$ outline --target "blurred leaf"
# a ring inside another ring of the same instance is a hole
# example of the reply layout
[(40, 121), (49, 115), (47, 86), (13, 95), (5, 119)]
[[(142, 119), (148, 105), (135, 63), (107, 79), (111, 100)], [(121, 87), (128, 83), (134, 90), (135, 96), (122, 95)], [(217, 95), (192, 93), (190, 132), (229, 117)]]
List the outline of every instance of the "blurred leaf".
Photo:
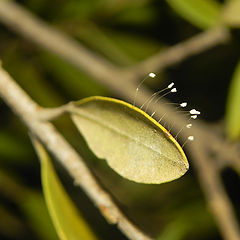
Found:
[(33, 143), (39, 157), (40, 158), (42, 183), (44, 194), (48, 209), (54, 225), (58, 234), (59, 238), (63, 240), (74, 240), (76, 239), (93, 240), (97, 239), (82, 216), (81, 216), (71, 200), (68, 196), (61, 183), (53, 167), (50, 159), (46, 151), (42, 145), (35, 139), (33, 139)]
[(240, 0), (231, 0), (227, 2), (226, 3), (224, 6), (222, 15), (223, 21), (232, 27), (240, 27)]
[(59, 239), (54, 228), (52, 223), (43, 198), (41, 193), (32, 191), (26, 191), (22, 199), (21, 200), (21, 205), (22, 211), (24, 211), (25, 216), (27, 219), (29, 223), (32, 228), (36, 232), (40, 239), (45, 240), (55, 240)]
[(24, 2), (28, 9), (37, 13), (40, 13), (46, 9), (47, 9), (47, 4), (49, 7), (48, 1), (38, 0), (25, 0)]
[(125, 13), (126, 12), (128, 12), (135, 9), (141, 9), (148, 8), (149, 4), (150, 2), (151, 4), (151, 0), (131, 0), (133, 1), (125, 0), (113, 0), (115, 1), (109, 0), (101, 0), (101, 5), (103, 14), (109, 17), (110, 16), (115, 17), (113, 16), (118, 16)]
[[(27, 230), (26, 219), (32, 230), (40, 237), (39, 239), (47, 240), (51, 240), (58, 239), (55, 230), (53, 226), (41, 193), (37, 191), (31, 189), (24, 185), (18, 177), (10, 172), (6, 171), (0, 170), (0, 192), (7, 198), (9, 202), (12, 202), (17, 205), (19, 209), (20, 209), (24, 216), (24, 220), (22, 219), (25, 228), (24, 234), (26, 234)], [(14, 211), (16, 214), (16, 210), (14, 207)], [(25, 237), (24, 239), (29, 239)]]
[[(162, 45), (150, 38), (136, 35), (128, 33), (125, 33), (108, 29), (101, 28), (91, 22), (84, 22), (80, 29), (78, 25), (69, 23), (65, 27), (70, 34), (75, 36), (83, 42), (89, 47), (102, 54), (119, 65), (128, 66), (146, 58), (154, 54), (162, 48)], [(95, 41), (97, 37), (98, 41)]]
[(92, 1), (86, 0), (80, 0), (82, 1), (76, 0), (67, 0), (69, 1), (65, 1), (63, 5), (62, 3), (58, 9), (58, 11), (57, 16), (62, 19), (88, 19), (92, 17), (98, 12), (101, 1), (97, 0), (90, 0)]
[(107, 93), (107, 91), (101, 85), (96, 82), (86, 74), (85, 74), (75, 67), (54, 55), (43, 51), (40, 57), (42, 64), (45, 68), (51, 75), (55, 77), (54, 81), (57, 81), (59, 85), (63, 88), (65, 92), (73, 98), (85, 97), (91, 95), (103, 95)]
[(21, 161), (22, 163), (22, 160), (26, 162), (31, 153), (31, 152), (28, 145), (21, 141), (23, 140), (18, 138), (17, 137), (12, 135), (11, 133), (6, 131), (7, 130), (0, 129), (0, 151), (1, 161), (2, 161), (6, 158), (7, 160), (11, 159), (17, 162), (17, 161)]
[(128, 54), (128, 56), (135, 60), (133, 61), (135, 62), (139, 62), (137, 61), (143, 60), (161, 50), (166, 46), (150, 38), (136, 35), (129, 33), (120, 32), (108, 30), (106, 30), (105, 33), (113, 42), (124, 52)]
[(61, 7), (58, 12), (57, 16), (62, 19), (75, 20), (95, 20), (96, 23), (102, 22), (111, 21), (111, 23), (120, 23), (141, 24), (145, 24), (150, 21), (154, 18), (154, 8), (151, 8), (149, 4), (150, 0), (139, 0), (135, 1), (123, 0), (90, 0), (92, 1), (84, 0), (80, 1), (76, 0), (69, 0), (63, 5)]
[(206, 29), (216, 25), (220, 23), (220, 20), (221, 6), (217, 1), (213, 0), (167, 0), (167, 1), (172, 8), (180, 15), (186, 20), (193, 24), (194, 25), (202, 29)]
[(209, 237), (214, 231), (214, 222), (211, 215), (207, 210), (204, 202), (197, 201), (192, 203), (192, 205), (188, 205), (173, 213), (172, 218), (164, 229), (158, 236), (155, 240), (175, 240), (196, 239), (204, 239), (204, 236), (208, 235)]
[(19, 217), (15, 216), (15, 213), (9, 211), (6, 207), (7, 206), (2, 206), (0, 203), (0, 236), (3, 235), (9, 239), (23, 239), (23, 237), (26, 232), (26, 227)]
[(139, 25), (146, 25), (152, 22), (156, 19), (156, 15), (153, 7), (149, 5), (144, 4), (146, 5), (138, 4), (140, 5), (134, 5), (129, 8), (125, 9), (115, 17), (114, 21), (115, 21), (118, 23), (124, 24)]
[[(84, 21), (84, 23), (81, 23), (81, 28), (79, 28), (79, 24), (76, 24), (70, 23), (64, 26), (70, 33), (72, 35), (79, 39), (83, 42), (88, 46), (98, 52), (104, 55), (109, 59), (121, 65), (128, 65), (134, 62), (128, 54), (121, 50), (107, 34), (100, 27), (89, 21)], [(98, 39), (98, 41), (95, 40)]]
[(30, 96), (34, 98), (38, 103), (48, 107), (59, 105), (64, 103), (62, 98), (53, 86), (51, 86), (50, 82), (42, 76), (41, 71), (39, 71), (39, 65), (35, 64), (34, 60), (25, 58), (21, 52), (18, 45), (16, 46), (9, 50), (5, 52), (4, 56), (3, 61), (5, 67), (11, 74)]
[(127, 179), (141, 183), (153, 183), (157, 184), (174, 180), (183, 175), (188, 170), (188, 163), (185, 155), (182, 149), (173, 137), (162, 126), (143, 111), (126, 102), (111, 98), (101, 97), (89, 97), (78, 102), (72, 109), (72, 118), (79, 131), (82, 133), (93, 152), (100, 158), (106, 159), (111, 168)]
[(232, 139), (239, 139), (240, 135), (240, 60), (237, 65), (231, 82), (229, 91), (228, 96), (226, 114), (227, 134)]

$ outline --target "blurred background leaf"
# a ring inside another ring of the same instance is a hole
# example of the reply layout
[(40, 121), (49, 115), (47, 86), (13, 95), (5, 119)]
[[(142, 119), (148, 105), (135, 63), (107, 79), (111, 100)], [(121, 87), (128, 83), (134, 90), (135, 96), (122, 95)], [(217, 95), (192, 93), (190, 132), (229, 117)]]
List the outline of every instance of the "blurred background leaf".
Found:
[(238, 0), (230, 0), (226, 2), (223, 9), (222, 16), (224, 23), (225, 23), (232, 27), (240, 27), (240, 13), (239, 15), (240, 9), (240, 1)]
[(60, 181), (57, 176), (50, 159), (46, 151), (40, 142), (36, 139), (32, 138), (32, 141), (40, 159), (41, 169), (41, 173), (42, 185), (45, 199), (49, 212), (58, 235), (61, 240), (75, 240), (80, 239), (91, 240), (95, 240), (97, 239), (92, 231), (84, 219), (80, 214), (70, 198), (69, 198)]
[(227, 108), (226, 116), (227, 132), (228, 135), (230, 139), (236, 140), (240, 138), (240, 63), (239, 61), (235, 69), (231, 82), (228, 95)]
[[(3, 129), (1, 129), (0, 134), (0, 154), (2, 157), (2, 161), (5, 159), (9, 159), (9, 158), (13, 161), (19, 161), (21, 162), (24, 158), (26, 161), (31, 154), (31, 152), (28, 147), (27, 143), (24, 143), (21, 138), (17, 138), (16, 135), (12, 134), (7, 131)], [(3, 164), (3, 162), (0, 163)], [(14, 152), (13, 150), (14, 148)]]
[[(19, 181), (18, 177), (7, 171), (0, 170), (0, 189), (1, 193), (0, 198), (2, 205), (5, 201), (5, 207), (0, 207), (0, 233), (1, 239), (33, 239), (35, 235), (39, 239), (53, 240), (58, 239), (55, 231), (50, 219), (49, 214), (47, 209), (41, 192), (25, 187), (21, 181)], [(24, 221), (19, 219), (23, 218)], [(28, 226), (29, 223), (30, 229)]]
[(42, 194), (43, 193), (30, 191), (31, 192), (27, 192), (22, 203), (22, 208), (25, 214), (27, 220), (32, 228), (36, 233), (39, 237), (41, 239), (57, 240), (58, 238), (53, 225), (49, 216), (49, 212), (47, 208), (46, 209), (46, 204), (42, 195)]
[(217, 25), (220, 23), (220, 18), (221, 6), (217, 1), (213, 0), (167, 0), (167, 1), (174, 10), (185, 19), (191, 23), (192, 24), (202, 29), (206, 29)]

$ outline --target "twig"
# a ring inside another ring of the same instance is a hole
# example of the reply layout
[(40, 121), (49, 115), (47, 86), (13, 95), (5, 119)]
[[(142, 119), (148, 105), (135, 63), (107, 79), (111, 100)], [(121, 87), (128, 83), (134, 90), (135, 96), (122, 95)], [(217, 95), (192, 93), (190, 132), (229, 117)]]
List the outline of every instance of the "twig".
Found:
[[(204, 32), (172, 47), (151, 57), (131, 68), (126, 69), (122, 69), (114, 65), (102, 57), (91, 52), (74, 39), (59, 31), (49, 26), (44, 22), (33, 15), (17, 4), (13, 2), (5, 0), (0, 0), (0, 21), (1, 21), (12, 29), (28, 39), (49, 50), (85, 72), (120, 95), (128, 99), (129, 97), (136, 88), (135, 84), (131, 82), (136, 82), (139, 76), (146, 75), (146, 73), (154, 71), (177, 63), (192, 55), (197, 54), (217, 45), (218, 44), (227, 42), (230, 38), (230, 34), (225, 28), (221, 27)], [(126, 87), (125, 82), (129, 82)]]
[[(0, 21), (1, 21), (18, 33), (23, 36), (37, 44), (47, 49), (84, 71), (88, 73), (89, 75), (105, 84), (107, 83), (111, 88), (116, 90), (116, 83), (111, 79), (118, 79), (121, 84), (121, 79), (125, 79), (124, 78), (122, 71), (118, 68), (105, 59), (89, 51), (83, 46), (78, 42), (67, 35), (49, 26), (44, 22), (37, 18), (29, 12), (17, 4), (12, 1), (4, 0), (0, 0)], [(124, 90), (126, 85), (122, 84)]]
[(99, 209), (108, 221), (112, 224), (117, 224), (119, 228), (129, 239), (142, 240), (151, 240), (151, 238), (147, 236), (131, 223), (117, 207), (107, 192), (104, 191), (97, 182), (86, 166), (84, 162), (74, 149), (69, 144), (58, 132), (52, 124), (46, 121), (43, 121), (38, 118), (41, 109), (11, 78), (0, 66), (0, 95), (14, 112), (20, 117), (32, 133), (38, 137), (45, 146), (56, 158), (60, 162), (73, 178), (76, 185), (81, 186), (86, 193)]
[(235, 214), (225, 190), (221, 181), (218, 170), (219, 169), (214, 166), (214, 162), (209, 161), (208, 157), (206, 154), (206, 149), (203, 149), (203, 145), (199, 143), (194, 143), (192, 147), (193, 155), (195, 159), (194, 163), (197, 170), (197, 173), (200, 179), (200, 183), (207, 199), (211, 211), (215, 217), (219, 226), (221, 232), (224, 239), (232, 240), (236, 240), (240, 239), (240, 235), (239, 226)]
[[(127, 100), (133, 101), (136, 84), (133, 83), (139, 73), (144, 73), (174, 64), (193, 54), (196, 54), (220, 43), (227, 41), (229, 36), (227, 31), (221, 28), (213, 29), (208, 32), (197, 36), (185, 43), (177, 45), (171, 49), (167, 50), (163, 55), (159, 54), (149, 60), (146, 60), (131, 70), (124, 71), (90, 52), (85, 49), (72, 39), (48, 26), (45, 23), (33, 16), (13, 2), (2, 0), (0, 2), (0, 20), (17, 32), (43, 47), (48, 49), (89, 74), (112, 90), (118, 95)], [(228, 156), (225, 154), (230, 163), (233, 159), (230, 156), (236, 156), (236, 149), (232, 148), (230, 143), (226, 145), (224, 139), (220, 138), (209, 128), (199, 122), (195, 122), (193, 130), (195, 136), (198, 142), (193, 144), (189, 149), (192, 154), (195, 165), (199, 174), (199, 180), (202, 185), (205, 194), (220, 229), (225, 239), (232, 240), (240, 239), (240, 232), (231, 202), (225, 192), (219, 176), (213, 169), (215, 166), (209, 163), (214, 160), (208, 154), (209, 150), (219, 154), (224, 151), (228, 152)], [(170, 106), (165, 105), (160, 107), (156, 104), (152, 104), (148, 109), (155, 112), (157, 108), (156, 116), (160, 117), (166, 112), (165, 119), (171, 122), (171, 119), (175, 119), (175, 128), (181, 128), (187, 120), (175, 113)], [(147, 99), (152, 93), (143, 87), (136, 100), (136, 104), (141, 105), (144, 99)], [(41, 129), (43, 123), (46, 131), (48, 127), (51, 133), (56, 134), (56, 131), (51, 124), (34, 121), (41, 125), (37, 126)], [(211, 201), (212, 196), (208, 189), (216, 191), (213, 195), (215, 201)], [(60, 136), (61, 142), (69, 148), (68, 144)], [(95, 194), (89, 193), (90, 197), (94, 199)], [(47, 138), (42, 140), (47, 142), (52, 140)], [(46, 136), (51, 137), (44, 130), (43, 132)], [(32, 111), (37, 111), (34, 105)], [(211, 168), (208, 172), (206, 166)], [(224, 150), (219, 146), (225, 146)], [(86, 186), (82, 186), (87, 192)], [(176, 57), (179, 53), (181, 57)], [(167, 64), (163, 63), (167, 59)], [(73, 156), (77, 155), (74, 151)], [(219, 211), (215, 209), (224, 209)], [(30, 124), (29, 127), (34, 129)], [(24, 104), (29, 102), (27, 100)], [(74, 168), (74, 175), (76, 169)]]
[(180, 62), (191, 56), (198, 54), (207, 50), (217, 45), (225, 43), (229, 41), (230, 37), (229, 31), (223, 27), (218, 27), (206, 31), (187, 40), (183, 42), (177, 44), (171, 47), (164, 51), (161, 51), (155, 55), (152, 56), (136, 65), (132, 69), (128, 70), (136, 74), (143, 75), (149, 72), (156, 71), (171, 66)]

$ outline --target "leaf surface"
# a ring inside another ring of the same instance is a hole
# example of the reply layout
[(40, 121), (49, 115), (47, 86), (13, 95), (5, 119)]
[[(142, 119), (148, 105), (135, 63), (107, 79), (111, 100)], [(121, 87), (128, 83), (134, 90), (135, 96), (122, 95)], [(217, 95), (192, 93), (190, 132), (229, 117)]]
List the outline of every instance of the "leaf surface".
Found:
[(236, 27), (239, 28), (240, 26), (240, 1), (238, 0), (229, 0), (231, 1), (227, 1), (224, 6), (222, 16), (224, 22), (228, 24), (228, 25), (232, 27)]
[(103, 97), (88, 97), (76, 103), (75, 107), (72, 108), (72, 117), (73, 121), (81, 133), (85, 138), (89, 146), (98, 158), (106, 159), (110, 167), (123, 177), (136, 182), (145, 183), (153, 183), (157, 184), (170, 181), (180, 177), (188, 170), (188, 163), (185, 155), (182, 149), (173, 137), (169, 133), (166, 129), (140, 109), (123, 101), (111, 98)]
[(185, 19), (194, 25), (202, 29), (206, 29), (213, 26), (218, 25), (220, 20), (221, 6), (217, 1), (211, 0), (167, 0), (167, 1), (172, 8), (180, 15)]
[(50, 159), (46, 151), (40, 142), (33, 138), (33, 143), (40, 159), (41, 165), (41, 176), (44, 195), (49, 212), (58, 235), (61, 240), (77, 240), (81, 239), (88, 240), (95, 240), (97, 239), (77, 209), (74, 205), (72, 201), (68, 196), (61, 183), (53, 167)]
[(232, 139), (239, 139), (240, 137), (240, 61), (239, 61), (234, 73), (233, 76), (230, 86), (227, 104), (226, 119), (227, 128), (227, 132), (228, 136)]

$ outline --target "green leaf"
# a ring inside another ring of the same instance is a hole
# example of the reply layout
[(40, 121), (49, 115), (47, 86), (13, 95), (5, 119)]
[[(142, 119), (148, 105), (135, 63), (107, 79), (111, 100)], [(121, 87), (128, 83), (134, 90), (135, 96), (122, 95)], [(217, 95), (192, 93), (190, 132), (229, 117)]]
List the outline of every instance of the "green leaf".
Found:
[[(28, 147), (28, 146), (24, 141), (23, 139), (18, 137), (15, 132), (15, 135), (8, 131), (6, 131), (6, 126), (5, 129), (1, 128), (0, 129), (0, 148), (1, 164), (5, 162), (3, 161), (8, 161), (7, 164), (11, 163), (15, 162), (15, 163), (19, 162), (23, 163), (27, 163), (30, 156), (31, 156), (31, 152)], [(9, 159), (13, 160), (10, 163)]]
[(88, 76), (75, 67), (58, 57), (53, 54), (47, 53), (49, 52), (42, 51), (40, 56), (41, 64), (51, 75), (58, 84), (69, 94), (74, 98), (79, 99), (79, 95), (85, 97), (90, 95), (101, 94), (105, 94), (107, 91), (103, 87)]
[(111, 98), (103, 97), (88, 97), (76, 103), (75, 107), (73, 106), (71, 110), (73, 120), (78, 129), (82, 133), (93, 152), (100, 158), (106, 159), (111, 168), (124, 177), (130, 180), (142, 183), (152, 183), (156, 184), (171, 181), (183, 175), (188, 169), (188, 163), (185, 155), (182, 149), (173, 137), (169, 133), (166, 129), (140, 109), (123, 101)]
[[(114, 20), (118, 23), (122, 24), (141, 25), (139, 24), (146, 25), (153, 22), (155, 19), (155, 14), (154, 9), (151, 5), (147, 4), (137, 4), (134, 6), (133, 4), (131, 7), (124, 9), (121, 13), (116, 16)], [(138, 3), (138, 1), (137, 1), (134, 3)]]
[(170, 215), (170, 219), (168, 219), (168, 223), (165, 228), (161, 230), (155, 240), (176, 240), (195, 239), (199, 238), (200, 239), (204, 239), (204, 236), (208, 235), (212, 235), (214, 224), (212, 217), (206, 207), (203, 201), (196, 200), (190, 203), (192, 204), (187, 203), (175, 212)]
[(53, 106), (60, 105), (64, 102), (62, 97), (56, 89), (52, 87), (49, 81), (45, 79), (40, 69), (39, 64), (35, 63), (35, 59), (27, 59), (22, 55), (24, 55), (21, 50), (18, 46), (9, 51), (5, 54), (4, 59), (4, 64), (6, 68), (26, 91), (40, 104), (44, 106)]
[[(132, 64), (133, 60), (128, 55), (128, 53), (124, 53), (114, 42), (104, 31), (101, 27), (89, 21), (87, 23), (86, 21), (80, 29), (78, 24), (73, 30), (72, 23), (71, 25), (72, 33), (89, 47), (103, 54), (104, 55), (109, 59), (123, 66)], [(97, 37), (98, 41), (95, 41)]]
[(222, 18), (224, 22), (225, 23), (232, 27), (240, 27), (240, 0), (230, 0), (225, 4), (223, 9)]
[(202, 29), (206, 29), (216, 25), (219, 24), (220, 21), (221, 5), (217, 2), (213, 0), (167, 0), (167, 1), (172, 8), (180, 15), (186, 20), (193, 24), (194, 25)]
[(156, 41), (155, 41), (147, 36), (143, 37), (140, 37), (136, 34), (125, 33), (118, 31), (116, 31), (106, 30), (105, 33), (120, 49), (133, 59), (133, 62), (137, 62), (143, 60), (161, 50), (167, 47), (163, 44)]
[(227, 103), (226, 116), (227, 132), (228, 136), (232, 139), (239, 139), (240, 135), (240, 61), (239, 61), (237, 66), (236, 67), (230, 86)]
[[(23, 225), (21, 230), (21, 234), (23, 234), (23, 230), (30, 227), (32, 232), (34, 232), (38, 236), (37, 239), (51, 240), (55, 240), (59, 239), (53, 226), (42, 194), (41, 192), (32, 189), (23, 184), (20, 178), (11, 172), (0, 167), (0, 185), (1, 193), (5, 193), (3, 194), (9, 197), (7, 198), (16, 205), (21, 212), (21, 215), (24, 216), (24, 220), (21, 221)], [(19, 233), (17, 229), (19, 227), (9, 225), (0, 213), (0, 218), (8, 227), (12, 232), (13, 228), (15, 233), (14, 235)], [(19, 213), (13, 210), (17, 218), (19, 217)], [(13, 239), (23, 239), (19, 236)], [(0, 223), (1, 226), (1, 220)]]
[(71, 200), (68, 196), (61, 183), (53, 167), (50, 159), (46, 151), (42, 145), (35, 139), (33, 139), (33, 143), (40, 159), (41, 165), (41, 173), (42, 183), (44, 195), (48, 209), (54, 225), (59, 236), (60, 240), (76, 240), (80, 239), (89, 240), (95, 240), (97, 239), (82, 216), (81, 216)]
[(40, 239), (51, 240), (56, 240), (59, 238), (58, 237), (50, 219), (48, 211), (43, 197), (41, 193), (28, 190), (25, 193), (21, 200), (20, 204), (21, 208), (24, 213), (25, 217), (29, 223), (32, 229), (36, 232)]

